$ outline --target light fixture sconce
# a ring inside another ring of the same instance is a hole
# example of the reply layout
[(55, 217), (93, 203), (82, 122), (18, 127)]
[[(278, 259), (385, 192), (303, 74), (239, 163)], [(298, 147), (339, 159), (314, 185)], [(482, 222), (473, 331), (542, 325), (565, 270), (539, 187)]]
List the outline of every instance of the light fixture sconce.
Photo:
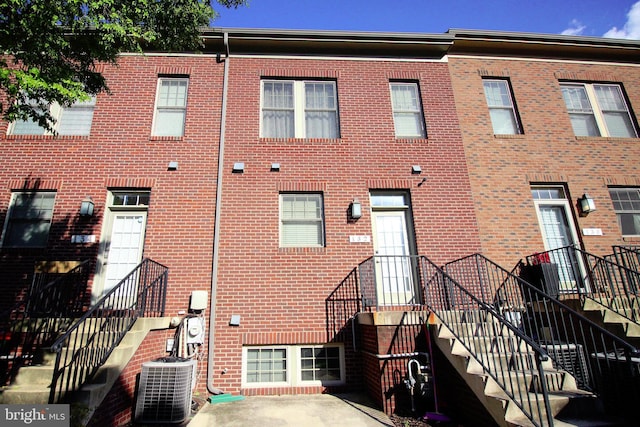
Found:
[(355, 220), (361, 218), (362, 214), (362, 208), (361, 204), (358, 199), (354, 198), (351, 204), (350, 209), (350, 217)]
[(241, 319), (240, 315), (232, 314), (229, 322), (229, 326), (240, 326), (240, 323)]
[(233, 173), (243, 173), (244, 171), (245, 166), (244, 162), (235, 162), (233, 166)]
[(91, 198), (92, 197), (87, 196), (81, 201), (80, 212), (80, 216), (88, 217), (93, 216), (94, 210), (94, 203)]
[(585, 217), (590, 213), (595, 211), (596, 209), (594, 201), (586, 192), (583, 196), (578, 199), (579, 208), (581, 217)]
[(170, 171), (174, 171), (178, 169), (178, 162), (176, 161), (170, 161), (168, 164), (168, 170)]
[(269, 169), (273, 172), (279, 172), (280, 170), (280, 163), (275, 163), (275, 162), (271, 164), (271, 169)]
[(413, 165), (412, 168), (412, 174), (420, 174), (422, 173), (422, 169), (421, 168), (419, 165)]

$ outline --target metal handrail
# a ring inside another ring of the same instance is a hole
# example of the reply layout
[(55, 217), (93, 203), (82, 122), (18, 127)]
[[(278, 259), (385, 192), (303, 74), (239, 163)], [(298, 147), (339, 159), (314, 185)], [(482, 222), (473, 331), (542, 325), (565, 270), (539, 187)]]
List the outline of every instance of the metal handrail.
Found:
[[(526, 258), (528, 265), (554, 265), (552, 275), (544, 278), (553, 284), (553, 289), (548, 289), (553, 297), (565, 293), (579, 293), (582, 301), (589, 300), (599, 304), (631, 322), (640, 325), (640, 305), (638, 299), (640, 291), (638, 287), (640, 283), (640, 272), (636, 269), (618, 262), (618, 259), (625, 259), (622, 255), (622, 247), (614, 247), (615, 254), (604, 257), (595, 255), (573, 246), (568, 246), (532, 255)], [(627, 261), (632, 261), (632, 257), (626, 257)]]
[(379, 309), (386, 306), (420, 306), (424, 304), (424, 287), (420, 280), (419, 272), (420, 256), (414, 255), (375, 255), (360, 263), (359, 268), (360, 283), (364, 307), (375, 307)]
[[(474, 292), (485, 304), (490, 305), (505, 318), (518, 319), (521, 330), (540, 347), (546, 350), (555, 368), (569, 372), (575, 378), (578, 388), (591, 392), (600, 397), (607, 412), (629, 415), (634, 406), (626, 403), (640, 399), (640, 377), (638, 352), (636, 348), (582, 315), (540, 288), (533, 285), (522, 278), (531, 278), (533, 268), (537, 269), (539, 274), (545, 274), (545, 270), (556, 268), (553, 263), (545, 262), (534, 265), (521, 264), (520, 277), (516, 276), (479, 254), (475, 254), (446, 264), (443, 269), (463, 287), (473, 291), (480, 288), (483, 292)], [(561, 277), (562, 273), (555, 272), (551, 277)], [(552, 287), (553, 292), (562, 285)], [(547, 257), (537, 258), (546, 262)]]
[(476, 296), (475, 292), (483, 293), (481, 282), (461, 284), (444, 269), (437, 266), (426, 258), (421, 257), (421, 269), (427, 293), (426, 305), (440, 321), (477, 365), (471, 370), (477, 374), (489, 376), (501, 391), (493, 391), (503, 398), (508, 397), (535, 426), (553, 425), (553, 417), (549, 397), (546, 370), (547, 352), (519, 328), (516, 319), (508, 319), (491, 303)]
[(130, 273), (108, 292), (59, 338), (51, 346), (51, 350), (56, 353), (56, 358), (48, 403), (68, 402), (73, 400), (73, 393), (89, 380), (106, 361), (139, 317), (159, 317), (164, 315), (166, 291), (168, 276), (168, 267), (146, 258)]
[(361, 303), (362, 297), (359, 290), (358, 281), (358, 270), (356, 266), (349, 273), (325, 300), (325, 307), (327, 334), (327, 342), (342, 339), (349, 322), (352, 321), (354, 316), (361, 311)]
[(48, 346), (66, 330), (72, 323), (74, 318), (80, 317), (87, 302), (86, 293), (87, 285), (92, 266), (91, 260), (85, 260), (66, 273), (55, 276), (45, 275), (39, 279), (34, 278), (33, 284), (29, 292), (29, 298), (16, 304), (3, 318), (6, 322), (7, 328), (3, 334), (0, 353), (6, 363), (6, 369), (2, 370), (2, 385), (10, 382), (22, 366), (30, 365), (39, 360), (38, 356), (42, 348)]

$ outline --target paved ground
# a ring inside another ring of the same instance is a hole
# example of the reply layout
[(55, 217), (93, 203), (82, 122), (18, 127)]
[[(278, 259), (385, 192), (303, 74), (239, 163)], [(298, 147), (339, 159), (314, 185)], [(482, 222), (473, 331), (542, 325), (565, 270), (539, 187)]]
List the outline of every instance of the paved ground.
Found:
[(212, 404), (207, 402), (189, 422), (188, 427), (205, 427), (214, 426), (237, 427), (253, 426), (268, 427), (333, 427), (338, 426), (361, 427), (392, 427), (393, 423), (382, 411), (372, 408), (369, 399), (360, 394), (343, 394), (335, 395), (324, 394), (318, 395), (273, 396), (250, 396), (241, 400)]

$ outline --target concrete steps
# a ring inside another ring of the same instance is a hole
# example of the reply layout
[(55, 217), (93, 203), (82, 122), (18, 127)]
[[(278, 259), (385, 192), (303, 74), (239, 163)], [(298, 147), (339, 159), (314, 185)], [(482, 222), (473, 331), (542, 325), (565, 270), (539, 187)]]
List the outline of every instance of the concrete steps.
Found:
[[(499, 426), (531, 426), (535, 425), (522, 409), (523, 408), (532, 415), (539, 425), (547, 425), (547, 415), (542, 394), (536, 393), (544, 382), (547, 389), (552, 418), (557, 426), (584, 426), (591, 425), (583, 419), (586, 412), (574, 414), (571, 420), (563, 415), (570, 408), (581, 405), (575, 402), (586, 400), (590, 401), (589, 412), (593, 412), (595, 398), (593, 394), (579, 389), (575, 378), (566, 371), (554, 368), (551, 359), (542, 362), (543, 377), (538, 370), (534, 351), (508, 328), (501, 325), (495, 321), (487, 321), (482, 313), (475, 313), (468, 311), (456, 313), (450, 310), (442, 317), (455, 320), (448, 327), (436, 320), (437, 333), (434, 342), (462, 377)], [(454, 330), (461, 331), (459, 339), (455, 337)]]
[[(110, 390), (117, 380), (120, 374), (136, 351), (150, 330), (165, 329), (169, 328), (170, 318), (139, 318), (130, 330), (125, 336), (119, 346), (114, 349), (104, 365), (100, 367), (91, 380), (74, 393), (74, 401), (89, 408), (88, 419)], [(42, 362), (38, 365), (22, 367), (12, 384), (0, 389), (0, 404), (48, 404), (56, 354), (44, 350), (42, 357)], [(100, 345), (100, 338), (106, 338), (107, 332), (93, 341), (99, 344), (88, 351), (83, 357), (92, 357), (97, 352), (107, 351), (106, 347)], [(69, 348), (63, 348), (62, 352), (70, 352)]]
[(619, 298), (594, 297), (585, 299), (584, 303), (581, 308), (589, 318), (605, 326), (613, 333), (620, 336), (624, 339), (630, 339), (635, 343), (640, 342), (640, 321), (634, 321), (630, 319), (640, 319), (639, 305), (635, 298), (630, 296), (632, 304), (627, 300), (622, 300)]

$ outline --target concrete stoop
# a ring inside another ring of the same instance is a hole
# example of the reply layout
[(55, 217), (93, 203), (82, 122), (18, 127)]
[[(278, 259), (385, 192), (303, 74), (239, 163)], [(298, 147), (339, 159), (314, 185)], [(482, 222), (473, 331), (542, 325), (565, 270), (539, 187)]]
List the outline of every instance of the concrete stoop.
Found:
[(615, 311), (610, 308), (615, 306), (622, 307), (622, 302), (613, 301), (607, 298), (586, 299), (582, 307), (582, 311), (586, 314), (594, 314), (590, 318), (607, 327), (610, 331), (624, 339), (631, 342), (636, 345), (640, 342), (640, 322), (635, 322), (630, 319), (639, 317), (637, 311), (631, 308), (620, 308)]
[[(567, 414), (574, 415), (580, 412), (572, 409), (577, 405), (584, 408), (595, 405), (595, 396), (578, 388), (574, 377), (566, 371), (555, 369), (550, 359), (543, 362), (544, 378), (541, 378), (536, 368), (534, 352), (526, 344), (512, 336), (510, 330), (495, 322), (479, 320), (477, 313), (467, 324), (464, 329), (468, 344), (473, 351), (469, 351), (454, 335), (452, 331), (438, 321), (435, 343), (499, 426), (535, 426), (519, 407), (524, 406), (538, 419), (538, 424), (547, 425), (547, 417), (542, 396), (532, 392), (543, 380), (547, 389), (552, 417), (556, 426), (603, 426), (609, 424), (593, 424), (589, 421), (572, 419)], [(464, 324), (467, 313), (460, 313), (460, 322)], [(495, 379), (511, 386), (502, 387)], [(512, 390), (513, 396), (509, 396), (505, 389)], [(489, 368), (490, 373), (484, 368), (480, 360)], [(585, 404), (576, 403), (583, 401), (589, 402)], [(577, 415), (584, 416), (587, 412)]]
[[(82, 386), (80, 390), (75, 391), (73, 401), (87, 409), (86, 418), (88, 420), (114, 385), (117, 379), (148, 333), (152, 330), (168, 329), (170, 324), (170, 317), (161, 317), (159, 318), (139, 318), (117, 347), (113, 351), (105, 363), (88, 383)], [(41, 364), (21, 367), (12, 385), (4, 387), (0, 390), (0, 404), (44, 404), (48, 402), (56, 355), (50, 352), (43, 355)], [(67, 351), (63, 347), (62, 351)]]

